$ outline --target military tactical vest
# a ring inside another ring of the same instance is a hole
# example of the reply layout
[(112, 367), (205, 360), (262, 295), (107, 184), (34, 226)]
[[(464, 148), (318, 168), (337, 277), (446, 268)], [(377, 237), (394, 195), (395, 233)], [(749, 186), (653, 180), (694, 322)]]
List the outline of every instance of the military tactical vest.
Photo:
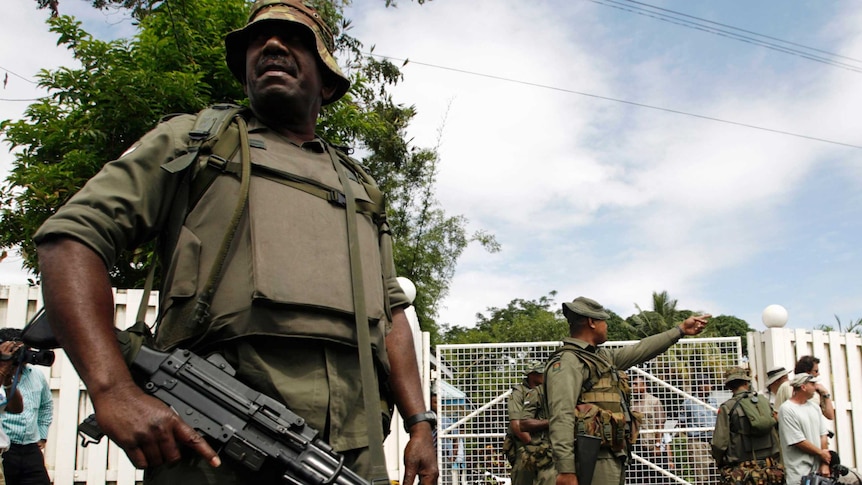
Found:
[(588, 377), (584, 382), (574, 414), (576, 419), (576, 434), (585, 434), (601, 438), (601, 446), (616, 452), (625, 450), (627, 445), (634, 444), (637, 438), (639, 415), (630, 410), (631, 390), (626, 372), (616, 369), (612, 364), (596, 354), (571, 344), (566, 343), (548, 360), (548, 367), (559, 361), (562, 352), (572, 352), (588, 368)]
[[(355, 327), (337, 320), (349, 321), (354, 311), (345, 211), (347, 203), (337, 164), (346, 173), (358, 206), (356, 217), (360, 245), (366, 312), (372, 328), (372, 341), (381, 362), (386, 362), (381, 324), (391, 320), (385, 281), (383, 258), (390, 257), (391, 245), (383, 198), (373, 179), (356, 161), (324, 144), (324, 152), (307, 156), (315, 162), (309, 165), (306, 160), (285, 160), (284, 151), (293, 149), (302, 158), (304, 152), (288, 145), (288, 141), (270, 138), (266, 143), (285, 146), (267, 146), (244, 129), (244, 109), (233, 105), (218, 105), (200, 112), (188, 137), (188, 152), (162, 165), (164, 170), (186, 177), (176, 198), (174, 212), (161, 248), (162, 261), (169, 262), (164, 279), (163, 316), (156, 336), (159, 347), (168, 348), (199, 341), (215, 329), (207, 318), (211, 307), (218, 314), (247, 311), (250, 305), (275, 309), (284, 314), (311, 314), (311, 319), (280, 319), (278, 328), (238, 328), (230, 330), (239, 334), (260, 331), (356, 344)], [(243, 167), (242, 149), (250, 151), (250, 167)], [(305, 168), (323, 162), (331, 166), (314, 171)], [(252, 326), (276, 325), (256, 318)], [(310, 265), (323, 255), (329, 258), (320, 265)]]

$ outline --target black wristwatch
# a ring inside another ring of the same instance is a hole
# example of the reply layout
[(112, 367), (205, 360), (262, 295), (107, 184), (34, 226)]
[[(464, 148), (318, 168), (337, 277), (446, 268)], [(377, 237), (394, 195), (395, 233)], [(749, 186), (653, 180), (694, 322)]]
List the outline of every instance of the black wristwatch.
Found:
[(425, 421), (427, 421), (433, 430), (436, 426), (437, 420), (436, 412), (430, 410), (425, 412), (413, 415), (409, 417), (404, 420), (404, 428), (407, 433), (409, 433), (411, 428), (416, 424)]

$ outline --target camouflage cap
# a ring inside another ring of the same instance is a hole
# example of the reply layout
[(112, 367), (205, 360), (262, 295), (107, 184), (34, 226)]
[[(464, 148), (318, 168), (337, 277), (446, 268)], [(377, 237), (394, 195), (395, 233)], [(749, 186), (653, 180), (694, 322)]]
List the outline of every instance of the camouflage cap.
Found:
[(732, 388), (728, 385), (735, 381), (742, 381), (751, 382), (751, 378), (749, 374), (748, 370), (742, 367), (734, 367), (727, 369), (725, 374), (724, 385), (725, 388), (729, 389)]
[(563, 311), (567, 319), (569, 319), (569, 313), (580, 315), (598, 320), (606, 320), (610, 317), (605, 309), (597, 301), (581, 296), (570, 302), (563, 302)]
[(239, 81), (244, 82), (246, 68), (245, 64), (249, 35), (259, 22), (288, 22), (303, 26), (314, 36), (318, 58), (336, 81), (336, 89), (331, 96), (323, 100), (323, 104), (328, 104), (338, 100), (346, 93), (350, 85), (350, 81), (341, 71), (333, 55), (334, 49), (334, 42), (332, 33), (320, 14), (306, 2), (301, 0), (256, 0), (252, 7), (250, 16), (246, 26), (228, 33), (225, 37), (226, 61), (231, 72)]
[(800, 387), (806, 383), (811, 382), (815, 383), (819, 382), (818, 377), (807, 373), (799, 373), (801, 374), (796, 374), (794, 378), (790, 382), (792, 387), (796, 388)]
[(528, 375), (534, 373), (543, 374), (545, 365), (541, 362), (537, 361), (532, 361), (527, 364), (523, 374)]

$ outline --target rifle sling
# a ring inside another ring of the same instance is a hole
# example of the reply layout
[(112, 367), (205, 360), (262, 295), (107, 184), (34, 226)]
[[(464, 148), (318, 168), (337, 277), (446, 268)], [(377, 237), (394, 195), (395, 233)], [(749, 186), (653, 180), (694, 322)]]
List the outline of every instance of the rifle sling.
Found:
[(371, 479), (372, 483), (388, 483), (389, 479), (383, 452), (383, 442), (380, 403), (376, 396), (378, 389), (371, 346), (369, 324), (366, 310), (358, 234), (356, 223), (357, 203), (348, 175), (334, 148), (328, 146), (331, 161), (338, 175), (346, 197), (346, 216), (355, 320), (357, 333), (357, 341), (366, 415), (369, 445), (372, 466)]

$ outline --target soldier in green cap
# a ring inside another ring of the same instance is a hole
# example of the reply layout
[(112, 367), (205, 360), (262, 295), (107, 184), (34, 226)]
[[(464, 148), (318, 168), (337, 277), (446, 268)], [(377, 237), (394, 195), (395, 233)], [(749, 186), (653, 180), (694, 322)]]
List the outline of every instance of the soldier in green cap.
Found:
[(570, 337), (563, 340), (563, 345), (548, 361), (545, 374), (545, 382), (549, 414), (549, 432), (557, 475), (556, 485), (624, 484), (626, 463), (633, 443), (636, 418), (630, 410), (631, 394), (625, 370), (651, 359), (664, 351), (684, 336), (699, 334), (705, 327), (711, 315), (692, 316), (668, 331), (645, 338), (637, 344), (617, 349), (598, 347), (607, 340), (609, 314), (597, 301), (584, 297), (577, 297), (574, 301), (563, 304), (563, 313), (569, 323)]
[(512, 485), (531, 485), (535, 477), (535, 469), (531, 470), (527, 459), (525, 447), (532, 442), (533, 438), (530, 433), (520, 428), (520, 420), (525, 416), (524, 409), (529, 402), (526, 397), (530, 391), (543, 384), (544, 363), (533, 361), (528, 364), (524, 372), (525, 376), (521, 382), (514, 386), (508, 400), (508, 411), (509, 421), (508, 438), (511, 442), (513, 448), (510, 453), (514, 456), (511, 473)]
[(432, 437), (435, 415), (425, 409), (409, 323), (403, 311), (410, 303), (396, 280), (382, 194), (360, 164), (314, 134), (321, 106), (339, 100), (351, 85), (333, 58), (334, 39), (322, 16), (303, 0), (256, 0), (246, 26), (225, 36), (226, 63), (248, 95), (250, 109), (223, 106), (167, 119), (101, 170), (88, 184), (40, 228), (36, 235), (47, 315), (58, 338), (86, 384), (102, 430), (124, 450), (134, 465), (145, 470), (146, 483), (231, 484), (280, 483), (282, 469), (253, 472), (232, 459), (222, 462), (208, 443), (164, 404), (135, 386), (114, 338), (114, 304), (108, 272), (120, 253), (157, 238), (162, 271), (160, 315), (155, 345), (162, 349), (187, 348), (203, 356), (218, 352), (236, 369), (236, 377), (248, 386), (285, 403), (345, 457), (344, 465), (366, 477), (380, 478), (383, 451), (381, 418), (389, 419), (388, 404), (397, 404), (411, 438), (406, 447), (403, 483), (433, 484), (438, 474)]

